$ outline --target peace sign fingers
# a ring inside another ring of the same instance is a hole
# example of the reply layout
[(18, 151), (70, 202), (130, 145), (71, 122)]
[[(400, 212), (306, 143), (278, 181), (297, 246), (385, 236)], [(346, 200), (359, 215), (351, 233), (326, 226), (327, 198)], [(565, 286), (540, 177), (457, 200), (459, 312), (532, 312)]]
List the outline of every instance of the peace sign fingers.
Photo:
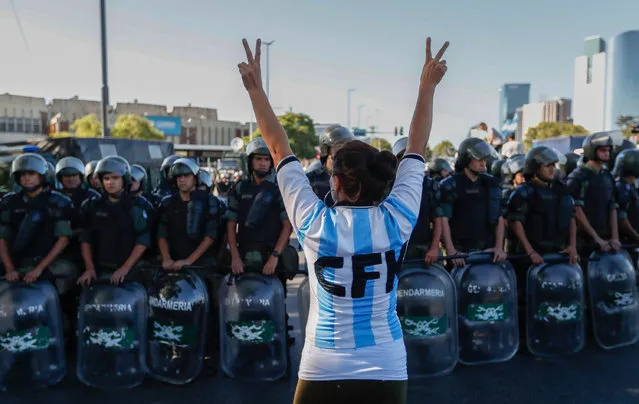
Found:
[(242, 39), (242, 43), (246, 54), (247, 62), (245, 62), (238, 64), (238, 68), (241, 74), (245, 88), (249, 91), (257, 90), (262, 88), (260, 64), (261, 52), (261, 41), (259, 38), (256, 42), (255, 56), (254, 56), (246, 39)]
[(435, 61), (439, 62), (446, 51), (449, 45), (449, 43), (450, 42), (446, 41), (435, 57)]

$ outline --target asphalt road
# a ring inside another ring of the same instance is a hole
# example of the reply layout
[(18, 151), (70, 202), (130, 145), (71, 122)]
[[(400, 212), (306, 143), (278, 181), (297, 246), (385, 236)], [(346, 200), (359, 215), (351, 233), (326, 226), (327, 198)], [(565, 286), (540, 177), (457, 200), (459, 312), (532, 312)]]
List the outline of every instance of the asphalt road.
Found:
[[(572, 356), (552, 360), (536, 358), (529, 355), (519, 355), (506, 363), (474, 366), (458, 365), (452, 373), (446, 376), (418, 381), (409, 381), (409, 403), (562, 403), (639, 403), (639, 345), (608, 351), (599, 348), (590, 340), (582, 352)], [(297, 313), (297, 287), (303, 278), (298, 276), (290, 284), (287, 304), (297, 343), (291, 349), (293, 368), (289, 379), (271, 383), (249, 383), (232, 380), (219, 373), (203, 375), (190, 385), (181, 387), (164, 384), (149, 379), (135, 389), (120, 391), (102, 391), (86, 387), (77, 380), (72, 365), (65, 380), (53, 388), (34, 392), (0, 393), (0, 404), (21, 404), (86, 403), (97, 404), (118, 403), (163, 404), (183, 402), (191, 404), (206, 403), (256, 404), (291, 403), (296, 384), (296, 373), (302, 346)]]

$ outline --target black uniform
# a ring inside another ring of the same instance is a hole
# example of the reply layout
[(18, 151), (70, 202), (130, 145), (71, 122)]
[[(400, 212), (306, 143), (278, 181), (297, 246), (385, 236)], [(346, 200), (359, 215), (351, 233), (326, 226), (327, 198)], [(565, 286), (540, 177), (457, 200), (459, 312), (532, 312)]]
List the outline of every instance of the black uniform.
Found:
[(441, 216), (441, 211), (438, 209), (441, 197), (440, 192), (440, 186), (436, 181), (429, 177), (425, 177), (423, 183), (421, 203), (420, 210), (416, 225), (411, 235), (406, 254), (406, 259), (423, 259), (426, 253), (430, 247), (432, 242), (432, 233), (433, 229), (431, 225), (435, 219)]
[[(273, 179), (267, 179), (258, 185), (252, 178), (238, 182), (228, 195), (228, 207), (225, 219), (238, 222), (237, 238), (239, 251), (245, 266), (249, 270), (261, 271), (267, 261), (275, 246), (283, 227), (283, 221), (288, 220), (281, 194)], [(291, 273), (298, 271), (298, 255), (294, 248), (288, 246), (280, 253), (278, 269)]]
[[(24, 274), (34, 268), (42, 259), (48, 255), (59, 237), (72, 237), (71, 219), (73, 214), (73, 204), (71, 199), (56, 191), (45, 188), (42, 192), (33, 198), (29, 197), (25, 191), (7, 194), (0, 203), (0, 238), (7, 241), (13, 263), (18, 271)], [(53, 276), (61, 281), (56, 283), (61, 293), (66, 292), (77, 278), (77, 269), (72, 263), (62, 259), (58, 259), (47, 269)]]
[[(569, 176), (567, 182), (570, 194), (574, 198), (575, 205), (582, 208), (591, 226), (602, 239), (606, 240), (610, 239), (612, 235), (610, 223), (610, 214), (617, 206), (614, 189), (615, 189), (614, 181), (609, 171), (602, 169), (597, 173), (591, 169), (588, 165), (584, 165), (573, 171)], [(584, 231), (578, 231), (577, 243), (582, 257), (582, 262), (587, 263), (587, 256), (594, 246), (593, 241)]]
[[(80, 242), (90, 244), (93, 252), (93, 258), (98, 276), (109, 276), (126, 262), (136, 245), (150, 246), (149, 218), (152, 213), (149, 209), (151, 205), (146, 199), (125, 194), (116, 202), (112, 202), (108, 197), (102, 196), (89, 199), (83, 203), (80, 216)], [(133, 269), (127, 276), (128, 279), (137, 277)]]
[[(220, 204), (216, 197), (206, 191), (196, 190), (190, 193), (190, 201), (183, 201), (179, 193), (175, 195), (166, 197), (162, 201), (159, 211), (158, 239), (163, 238), (168, 240), (171, 258), (175, 260), (187, 259), (197, 248), (205, 237), (209, 237), (214, 240), (221, 236), (219, 232), (222, 212)], [(211, 247), (194, 265), (215, 266), (215, 253)]]
[[(639, 195), (636, 188), (632, 184), (628, 184), (624, 179), (619, 179), (616, 184), (616, 197), (618, 204), (618, 219), (620, 223), (623, 220), (628, 220), (630, 224), (635, 231), (639, 231)], [(622, 243), (627, 244), (635, 243), (637, 241), (625, 234), (620, 234), (622, 241)]]
[(174, 195), (179, 191), (175, 188), (173, 180), (167, 178), (163, 178), (160, 182), (157, 187), (153, 190), (152, 194), (154, 195), (154, 200), (161, 202), (165, 197)]
[(324, 201), (325, 205), (330, 207), (334, 205), (334, 202), (330, 192), (330, 175), (326, 169), (323, 165), (322, 168), (311, 171), (306, 174), (311, 186), (313, 190), (320, 200)]
[(441, 202), (438, 211), (439, 215), (448, 218), (453, 243), (456, 249), (465, 252), (483, 250), (494, 247), (495, 243), (495, 232), (499, 219), (503, 212), (501, 199), (502, 195), (498, 180), (489, 174), (480, 174), (475, 182), (472, 182), (464, 172), (458, 172), (443, 180), (440, 184)]
[[(508, 222), (521, 222), (524, 227), (527, 238), (534, 250), (541, 255), (551, 253), (556, 253), (568, 247), (569, 243), (571, 221), (574, 216), (574, 202), (565, 185), (558, 181), (554, 181), (549, 185), (534, 180), (528, 183), (518, 186), (514, 191), (508, 202)], [(526, 253), (517, 238), (513, 236), (510, 241), (515, 253)]]

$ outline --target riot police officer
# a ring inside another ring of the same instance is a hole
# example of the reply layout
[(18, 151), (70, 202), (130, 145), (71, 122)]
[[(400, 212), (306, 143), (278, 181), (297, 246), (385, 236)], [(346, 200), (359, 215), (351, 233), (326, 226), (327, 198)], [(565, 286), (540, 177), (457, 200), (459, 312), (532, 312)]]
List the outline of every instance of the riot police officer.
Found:
[(138, 164), (131, 164), (131, 184), (130, 193), (134, 196), (143, 197), (151, 204), (154, 209), (158, 207), (161, 201), (158, 196), (154, 194), (147, 191), (147, 174), (146, 169), (142, 166)]
[(88, 162), (85, 166), (84, 173), (85, 173), (85, 177), (90, 187), (96, 190), (100, 190), (100, 183), (97, 177), (94, 175), (96, 166), (97, 166), (98, 160), (93, 160)]
[(60, 258), (72, 235), (71, 220), (73, 205), (71, 199), (54, 190), (47, 184), (46, 177), (49, 167), (47, 161), (40, 155), (29, 153), (18, 156), (12, 163), (11, 174), (16, 184), (20, 184), (21, 190), (17, 193), (7, 194), (0, 204), (0, 253), (8, 281), (15, 281), (19, 279), (19, 273), (26, 273), (23, 278), (27, 282), (34, 282), (42, 276), (45, 270), (54, 277), (60, 294), (65, 294), (73, 285), (73, 279), (76, 275), (76, 269), (73, 264)]
[(310, 171), (306, 174), (314, 191), (319, 198), (324, 201), (327, 206), (333, 206), (334, 202), (330, 194), (330, 185), (329, 181), (333, 166), (335, 153), (346, 143), (356, 138), (348, 128), (338, 125), (331, 125), (320, 135), (320, 158), (321, 166), (319, 169)]
[[(441, 220), (437, 208), (440, 202), (440, 194), (438, 182), (426, 175), (423, 181), (421, 203), (420, 209), (416, 224), (410, 238), (406, 252), (405, 259), (419, 259), (423, 260), (428, 264), (433, 264), (437, 259), (439, 255), (439, 245), (441, 238)], [(397, 159), (401, 160), (407, 147), (408, 137), (397, 140), (393, 145), (392, 150)]]
[(224, 206), (228, 206), (228, 194), (231, 189), (233, 185), (232, 176), (227, 173), (218, 173), (215, 182), (215, 190), (217, 194), (218, 199)]
[(446, 159), (440, 158), (436, 158), (429, 166), (428, 174), (434, 181), (439, 182), (447, 177), (453, 173), (454, 171), (450, 164)]
[(160, 202), (165, 196), (174, 195), (177, 191), (174, 186), (174, 182), (170, 179), (170, 169), (172, 165), (180, 156), (176, 155), (172, 155), (164, 159), (161, 165), (160, 174), (160, 180), (156, 188), (152, 192), (158, 199)]
[(212, 177), (208, 170), (203, 169), (199, 169), (197, 177), (198, 183), (198, 189), (201, 190), (211, 193), (212, 192), (213, 184)]
[(525, 157), (522, 153), (508, 158), (502, 167), (502, 178), (503, 182), (502, 187), (502, 199), (506, 205), (510, 196), (516, 187), (526, 182), (524, 173), (525, 161)]
[[(496, 261), (501, 262), (507, 258), (503, 248), (505, 223), (501, 201), (501, 191), (498, 181), (492, 176), (485, 173), (488, 159), (497, 155), (495, 149), (483, 140), (476, 138), (467, 138), (460, 145), (458, 152), (458, 158), (455, 164), (456, 173), (443, 180), (440, 184), (442, 225), (444, 244), (448, 255), (456, 255), (458, 250), (466, 252), (482, 250), (489, 250), (493, 252)], [(465, 264), (464, 260), (457, 259), (452, 261), (455, 266), (461, 266)]]
[(614, 181), (609, 171), (604, 166), (608, 163), (614, 142), (613, 137), (607, 131), (588, 135), (583, 142), (583, 158), (584, 164), (572, 172), (568, 178), (568, 187), (576, 205), (576, 216), (578, 227), (577, 242), (582, 262), (587, 263), (590, 254), (595, 246), (603, 251), (618, 250), (621, 246), (619, 239), (617, 223), (617, 205), (614, 193)]
[(165, 197), (162, 201), (159, 212), (158, 243), (162, 259), (162, 267), (166, 270), (179, 270), (185, 266), (194, 265), (210, 267), (215, 266), (215, 256), (211, 248), (218, 236), (221, 209), (219, 201), (209, 192), (198, 189), (199, 184), (198, 175), (200, 168), (193, 160), (186, 158), (180, 158), (173, 163), (170, 173), (171, 177), (176, 183), (179, 193)]
[(84, 201), (81, 210), (80, 225), (81, 229), (80, 238), (83, 258), (86, 270), (78, 280), (78, 284), (88, 284), (97, 277), (110, 277), (111, 283), (118, 284), (126, 279), (136, 279), (139, 262), (150, 244), (149, 218), (152, 213), (148, 211), (149, 203), (143, 197), (135, 196), (130, 194), (131, 178), (131, 169), (129, 164), (124, 158), (117, 156), (109, 156), (99, 161), (95, 172), (103, 188), (103, 195)]
[(70, 240), (69, 246), (65, 249), (64, 257), (73, 262), (77, 265), (81, 265), (81, 255), (80, 244), (77, 238), (79, 231), (79, 223), (80, 209), (83, 202), (88, 199), (94, 197), (99, 197), (99, 193), (84, 182), (85, 178), (85, 166), (80, 159), (73, 157), (66, 157), (57, 162), (55, 169), (55, 175), (56, 179), (61, 186), (60, 192), (71, 199), (73, 203), (73, 207), (71, 220), (73, 236)]
[(55, 175), (56, 179), (61, 186), (60, 192), (70, 198), (73, 202), (75, 210), (79, 211), (81, 204), (90, 197), (99, 196), (99, 193), (94, 189), (84, 185), (85, 175), (85, 167), (81, 160), (75, 157), (65, 157), (58, 161), (55, 167)]
[(576, 246), (576, 222), (574, 216), (574, 202), (566, 186), (554, 178), (555, 165), (558, 161), (558, 157), (552, 149), (544, 146), (538, 146), (531, 149), (525, 157), (523, 174), (526, 178), (526, 182), (519, 185), (513, 192), (508, 202), (507, 216), (514, 236), (513, 252), (526, 254), (535, 265), (543, 263), (542, 255), (562, 251), (568, 253), (573, 264), (578, 261)]
[(635, 182), (639, 175), (639, 149), (634, 148), (622, 151), (617, 157), (614, 167), (613, 174), (617, 180), (616, 185), (616, 195), (619, 207), (618, 212), (618, 220), (619, 230), (623, 243), (639, 243), (639, 196), (635, 187)]
[(267, 275), (275, 273), (276, 268), (292, 273), (298, 270), (298, 256), (296, 251), (288, 246), (292, 228), (284, 207), (283, 200), (274, 178), (272, 157), (263, 139), (259, 137), (250, 142), (247, 147), (249, 178), (237, 183), (228, 196), (228, 209), (226, 213), (228, 238), (232, 261), (232, 271), (236, 274), (242, 273), (246, 267), (260, 270)]

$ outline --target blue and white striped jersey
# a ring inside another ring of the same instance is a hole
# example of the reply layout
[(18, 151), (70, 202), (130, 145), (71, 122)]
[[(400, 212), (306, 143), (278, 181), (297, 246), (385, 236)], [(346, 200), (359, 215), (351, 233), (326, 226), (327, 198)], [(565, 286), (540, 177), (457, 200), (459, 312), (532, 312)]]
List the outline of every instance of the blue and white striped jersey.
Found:
[[(330, 380), (332, 371), (324, 365), (319, 373), (305, 374), (305, 356), (329, 360), (330, 354), (339, 355), (341, 359), (349, 351), (351, 357), (369, 365), (380, 358), (379, 348), (386, 346), (401, 350), (395, 357), (403, 357), (403, 375), (399, 379), (405, 379), (405, 350), (403, 344), (401, 327), (396, 311), (397, 274), (401, 266), (404, 246), (410, 238), (419, 213), (422, 192), (424, 158), (410, 153), (400, 162), (394, 186), (388, 198), (376, 207), (339, 206), (328, 208), (314, 193), (300, 164), (294, 156), (286, 157), (278, 166), (278, 182), (289, 217), (303, 247), (308, 266), (311, 299), (306, 332), (305, 348), (300, 369), (300, 377), (306, 380)], [(360, 374), (358, 378), (378, 378), (385, 368), (384, 363), (370, 366), (371, 372)], [(322, 351), (311, 355), (309, 349)]]

